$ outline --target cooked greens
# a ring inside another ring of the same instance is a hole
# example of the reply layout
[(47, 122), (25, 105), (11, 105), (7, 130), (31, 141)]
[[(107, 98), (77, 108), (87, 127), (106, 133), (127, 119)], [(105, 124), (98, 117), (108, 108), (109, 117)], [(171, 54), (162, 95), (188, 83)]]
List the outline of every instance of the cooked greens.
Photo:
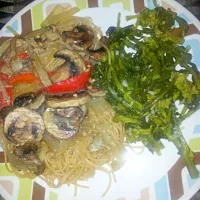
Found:
[[(184, 42), (184, 36), (188, 30), (188, 26), (185, 20), (179, 17), (169, 9), (167, 10), (162, 7), (157, 7), (152, 10), (147, 8), (143, 9), (140, 14), (133, 16), (128, 16), (127, 19), (137, 19), (135, 25), (123, 27), (117, 27), (113, 33), (109, 35), (108, 55), (103, 58), (95, 67), (93, 71), (92, 78), (95, 80), (93, 85), (106, 91), (106, 99), (114, 107), (116, 114), (113, 120), (125, 123), (127, 141), (131, 143), (133, 142), (142, 141), (147, 148), (153, 153), (161, 154), (161, 150), (164, 146), (160, 139), (166, 139), (174, 143), (183, 159), (192, 178), (197, 178), (199, 173), (194, 164), (194, 156), (182, 135), (180, 128), (182, 121), (199, 109), (200, 91), (200, 77), (198, 69), (192, 61), (192, 55), (189, 53), (190, 47), (181, 46)], [(179, 28), (174, 28), (176, 24)]]

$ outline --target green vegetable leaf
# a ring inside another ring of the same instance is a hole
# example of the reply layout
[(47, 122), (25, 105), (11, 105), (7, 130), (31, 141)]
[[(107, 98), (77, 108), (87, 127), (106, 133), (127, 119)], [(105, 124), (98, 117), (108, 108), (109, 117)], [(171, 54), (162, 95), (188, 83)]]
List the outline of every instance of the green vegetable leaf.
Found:
[[(118, 28), (109, 36), (108, 55), (103, 58), (95, 67), (92, 74), (92, 78), (95, 79), (93, 86), (98, 87), (106, 91), (106, 99), (114, 108), (116, 115), (113, 120), (124, 124), (126, 132), (126, 138), (127, 142), (134, 142), (141, 141), (151, 152), (160, 155), (163, 148), (162, 139), (166, 139), (174, 143), (188, 168), (192, 178), (198, 177), (198, 172), (193, 161), (193, 154), (182, 136), (179, 126), (184, 119), (196, 111), (200, 106), (200, 73), (194, 63), (192, 63), (192, 55), (188, 53), (189, 47), (180, 46), (184, 41), (184, 36), (188, 29), (187, 23), (174, 12), (169, 9), (157, 6), (154, 10), (144, 8), (141, 13), (135, 16), (128, 16), (128, 19), (137, 19), (136, 24), (124, 27), (119, 27), (120, 21), (118, 17)], [(184, 107), (181, 111), (175, 106), (177, 101)], [(174, 27), (176, 23), (180, 24), (178, 28)]]

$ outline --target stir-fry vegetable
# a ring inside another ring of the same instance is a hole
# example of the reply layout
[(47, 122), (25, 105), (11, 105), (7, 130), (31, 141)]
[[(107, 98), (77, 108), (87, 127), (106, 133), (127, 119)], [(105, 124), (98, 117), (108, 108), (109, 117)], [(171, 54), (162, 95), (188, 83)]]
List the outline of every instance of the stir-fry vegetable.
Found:
[(59, 93), (70, 92), (76, 92), (84, 88), (88, 85), (90, 77), (91, 71), (92, 71), (92, 67), (91, 66), (89, 70), (82, 73), (73, 77), (56, 83), (42, 89), (40, 90), (46, 93), (59, 94)]
[(48, 74), (45, 70), (40, 61), (39, 57), (36, 55), (34, 55), (34, 60), (33, 64), (36, 72), (37, 72), (37, 74), (39, 77), (43, 85), (46, 87), (50, 86), (52, 84), (49, 78)]
[(46, 27), (46, 26), (59, 23), (65, 20), (69, 17), (74, 15), (75, 14), (80, 11), (80, 9), (76, 7), (71, 7), (73, 8), (67, 7), (65, 9), (65, 7), (58, 5), (57, 5), (48, 17), (42, 22), (41, 27)]
[(9, 47), (11, 42), (11, 39), (9, 39), (7, 40), (0, 45), (0, 58), (2, 56)]
[(40, 79), (39, 79), (32, 73), (24, 73), (20, 74), (13, 76), (8, 80), (8, 84), (10, 85), (14, 85), (18, 83), (30, 83), (35, 82), (40, 83)]
[[(137, 16), (129, 16), (128, 19), (137, 18), (136, 24), (122, 28), (118, 27), (109, 37), (109, 54), (103, 58), (95, 67), (91, 77), (95, 79), (94, 86), (101, 88), (106, 91), (106, 98), (113, 106), (116, 112), (115, 121), (120, 121), (125, 124), (127, 141), (132, 142), (142, 141), (149, 150), (154, 153), (161, 154), (161, 150), (163, 146), (160, 139), (166, 139), (174, 143), (183, 159), (192, 178), (197, 178), (199, 173), (194, 164), (194, 156), (187, 144), (181, 133), (180, 126), (183, 120), (199, 109), (200, 91), (200, 79), (199, 72), (195, 64), (191, 62), (192, 57), (189, 51), (189, 47), (185, 47), (178, 45), (184, 42), (184, 36), (188, 28), (187, 23), (173, 12), (170, 9), (166, 10), (160, 6), (152, 10), (147, 8), (143, 9)], [(173, 32), (176, 21), (179, 25), (179, 34), (174, 36)], [(182, 108), (179, 113), (178, 107)]]

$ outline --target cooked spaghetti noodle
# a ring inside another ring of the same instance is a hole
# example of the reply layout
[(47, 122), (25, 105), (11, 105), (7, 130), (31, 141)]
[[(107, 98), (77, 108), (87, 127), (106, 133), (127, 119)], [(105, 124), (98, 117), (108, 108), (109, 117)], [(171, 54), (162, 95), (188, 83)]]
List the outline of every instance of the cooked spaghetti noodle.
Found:
[[(114, 113), (109, 104), (102, 98), (95, 98), (88, 105), (88, 115), (83, 123), (79, 133), (74, 138), (67, 140), (58, 140), (51, 138), (53, 136), (46, 134), (43, 139), (38, 145), (40, 149), (39, 157), (44, 162), (46, 167), (44, 173), (40, 176), (50, 187), (59, 187), (63, 184), (74, 184), (77, 186), (77, 180), (86, 180), (94, 175), (96, 170), (100, 170), (108, 173), (110, 180), (111, 178), (111, 171), (103, 167), (104, 164), (110, 164), (112, 167), (112, 162), (120, 157), (120, 153), (123, 148), (124, 136), (124, 129), (121, 123), (116, 123), (112, 121)], [(34, 174), (26, 169), (19, 171), (14, 166), (19, 164), (12, 159), (12, 148), (15, 146), (4, 137), (1, 138), (4, 150), (7, 158), (6, 162), (10, 162), (8, 169), (13, 172), (18, 176), (23, 177), (33, 178)]]

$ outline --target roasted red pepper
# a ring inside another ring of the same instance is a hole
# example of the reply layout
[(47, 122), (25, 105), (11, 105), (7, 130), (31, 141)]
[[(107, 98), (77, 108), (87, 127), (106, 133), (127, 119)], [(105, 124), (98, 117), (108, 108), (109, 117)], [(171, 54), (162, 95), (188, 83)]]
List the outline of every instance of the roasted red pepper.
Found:
[(91, 71), (92, 71), (92, 67), (90, 67), (88, 71), (84, 72), (83, 73), (73, 77), (66, 80), (61, 81), (57, 83), (53, 84), (50, 86), (44, 88), (39, 91), (42, 91), (48, 93), (57, 94), (67, 92), (75, 92), (80, 90), (84, 88), (88, 85), (90, 77)]
[(36, 82), (41, 83), (39, 78), (38, 78), (32, 73), (23, 73), (21, 74), (15, 75), (10, 78), (7, 83), (10, 85), (14, 85), (18, 83), (29, 83)]

